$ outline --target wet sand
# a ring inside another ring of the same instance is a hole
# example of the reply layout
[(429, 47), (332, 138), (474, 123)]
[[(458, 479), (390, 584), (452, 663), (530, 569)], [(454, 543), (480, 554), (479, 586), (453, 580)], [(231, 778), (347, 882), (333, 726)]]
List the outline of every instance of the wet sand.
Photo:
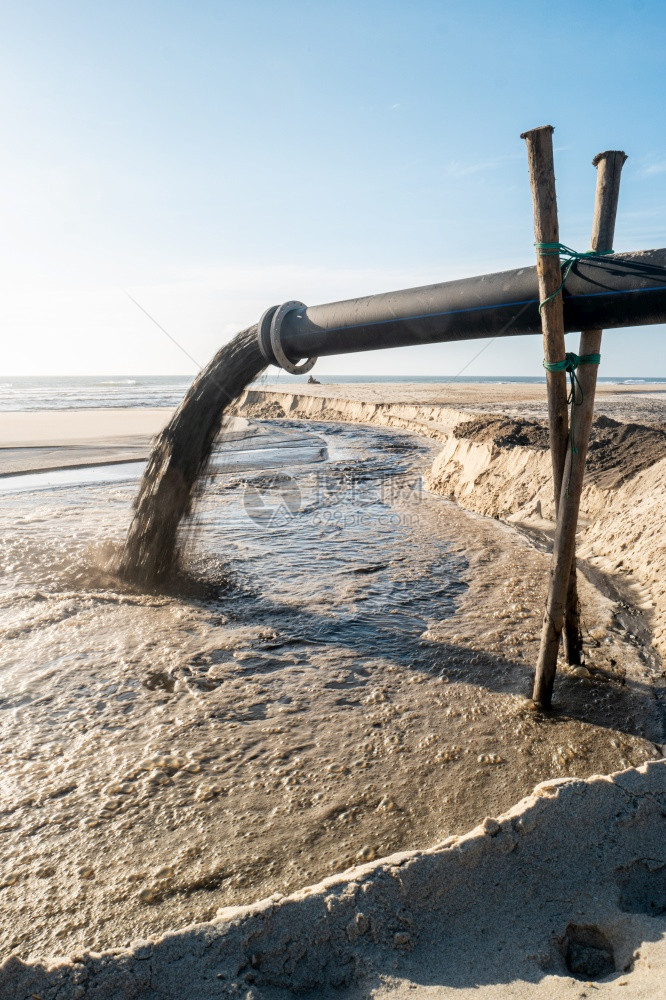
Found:
[[(462, 834), (487, 816), (499, 816), (542, 779), (605, 773), (661, 756), (662, 716), (655, 694), (661, 664), (650, 647), (650, 617), (615, 593), (583, 580), (589, 666), (581, 676), (563, 669), (554, 716), (531, 713), (525, 700), (535, 656), (548, 560), (542, 544), (515, 529), (416, 488), (420, 476), (432, 466), (441, 445), (401, 430), (283, 421), (239, 429), (236, 451), (268, 434), (288, 451), (300, 498), (295, 517), (282, 481), (229, 455), (225, 473), (211, 482), (200, 511), (201, 531), (181, 593), (140, 595), (105, 577), (99, 535), (118, 542), (126, 528), (134, 485), (108, 484), (2, 499), (4, 587), (0, 599), (5, 763), (3, 767), (2, 951), (36, 964), (53, 955), (116, 947), (209, 920), (222, 908), (297, 889), (353, 865)], [(43, 428), (14, 425), (1, 453), (8, 462), (30, 460), (9, 450), (76, 448), (102, 449), (144, 446), (151, 418), (139, 411), (101, 415), (108, 429), (95, 438), (85, 412), (73, 415), (61, 444)], [(411, 929), (390, 931), (409, 936), (392, 949), (386, 981), (359, 991), (350, 983), (348, 996), (401, 995), (445, 996), (441, 986), (410, 973)], [(230, 996), (273, 996), (277, 981), (249, 968), (214, 986)], [(289, 516), (269, 523), (248, 519), (247, 481), (275, 513), (285, 501)], [(643, 392), (622, 392), (618, 405), (648, 408), (656, 425), (663, 421), (663, 403)], [(135, 995), (188, 996), (191, 980), (174, 978), (170, 992)], [(543, 956), (531, 981), (556, 983)], [(217, 553), (229, 547), (231, 563), (221, 567)], [(410, 920), (421, 921), (422, 908), (415, 897)], [(60, 996), (88, 995), (70, 983)], [(414, 388), (389, 386), (398, 400)], [(649, 976), (634, 995), (649, 995)], [(199, 982), (190, 995), (207, 996)], [(542, 404), (530, 385), (530, 403)], [(53, 449), (42, 460), (59, 461)]]
[(241, 998), (245, 1000), (285, 1000), (294, 997), (358, 1000), (416, 997), (431, 1000), (504, 1000), (577, 1000), (592, 996), (662, 1000), (666, 955), (666, 927), (663, 867), (652, 859), (662, 857), (666, 784), (663, 763), (603, 778), (544, 783), (504, 816), (489, 818), (463, 838), (452, 837), (430, 849), (393, 855), (373, 864), (362, 865), (284, 898), (278, 892), (253, 906), (222, 909), (214, 919), (156, 939), (136, 941), (131, 948), (98, 954), (76, 954), (70, 962), (25, 964), (12, 958), (0, 970), (0, 987), (10, 985), (20, 997), (133, 997), (142, 1000)]
[(149, 455), (151, 438), (165, 425), (172, 411), (168, 409), (117, 409), (108, 408), (92, 410), (42, 410), (23, 412), (0, 412), (0, 476), (36, 471), (45, 469), (68, 468), (113, 462), (145, 461)]
[[(105, 466), (145, 463), (150, 455), (153, 437), (168, 421), (173, 411), (167, 408), (141, 410), (117, 408), (113, 409), (77, 411), (49, 411), (0, 413), (0, 492), (8, 488), (7, 479), (47, 471), (74, 470)], [(229, 420), (224, 437), (230, 441), (254, 437), (261, 429), (243, 418), (236, 417)]]

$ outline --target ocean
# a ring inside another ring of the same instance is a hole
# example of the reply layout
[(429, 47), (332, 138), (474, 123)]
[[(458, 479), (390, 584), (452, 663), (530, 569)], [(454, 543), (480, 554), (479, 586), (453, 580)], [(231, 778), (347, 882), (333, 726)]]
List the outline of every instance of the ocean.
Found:
[[(0, 411), (12, 411), (66, 409), (157, 407), (174, 407), (181, 401), (194, 376), (119, 376), (28, 377), (22, 376), (0, 378)], [(384, 383), (442, 383), (537, 384), (545, 381), (545, 377), (477, 376), (322, 376), (322, 384)], [(304, 376), (293, 376), (277, 369), (272, 369), (255, 383), (305, 384)], [(644, 377), (637, 376), (629, 378), (599, 377), (599, 383), (624, 385), (633, 384), (666, 384), (666, 378)]]

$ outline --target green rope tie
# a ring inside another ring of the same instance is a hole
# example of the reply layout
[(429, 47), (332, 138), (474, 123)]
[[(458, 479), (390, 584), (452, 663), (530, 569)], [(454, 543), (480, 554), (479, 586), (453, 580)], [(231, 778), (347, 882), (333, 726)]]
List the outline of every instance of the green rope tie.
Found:
[(543, 367), (549, 372), (568, 372), (570, 379), (570, 391), (567, 401), (571, 406), (569, 427), (571, 454), (576, 455), (578, 450), (575, 444), (575, 410), (577, 406), (581, 405), (584, 399), (584, 394), (579, 380), (576, 374), (576, 369), (581, 365), (600, 365), (601, 354), (596, 353), (580, 356), (572, 352), (567, 352), (563, 361), (553, 362), (543, 361)]
[(539, 314), (546, 304), (553, 299), (562, 291), (573, 265), (577, 260), (600, 257), (613, 254), (613, 250), (578, 252), (560, 243), (538, 242), (534, 244), (539, 256), (558, 256), (563, 264), (562, 271), (562, 282), (556, 290), (539, 304)]

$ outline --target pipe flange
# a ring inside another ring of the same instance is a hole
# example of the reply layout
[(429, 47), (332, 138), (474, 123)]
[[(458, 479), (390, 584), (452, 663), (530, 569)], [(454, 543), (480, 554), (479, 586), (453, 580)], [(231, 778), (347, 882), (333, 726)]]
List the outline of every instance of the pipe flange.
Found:
[[(300, 308), (306, 308), (304, 303), (295, 300), (284, 303), (276, 308), (270, 320), (270, 343), (275, 362), (290, 374), (307, 374), (314, 366), (318, 357), (311, 357), (298, 365), (290, 362), (282, 348), (280, 337), (282, 322), (289, 313)], [(260, 323), (260, 332), (267, 315), (268, 311), (264, 315)]]
[(277, 364), (271, 348), (271, 338), (270, 331), (271, 321), (278, 307), (276, 305), (268, 308), (261, 317), (258, 324), (258, 333), (257, 338), (260, 351), (265, 361), (269, 364)]

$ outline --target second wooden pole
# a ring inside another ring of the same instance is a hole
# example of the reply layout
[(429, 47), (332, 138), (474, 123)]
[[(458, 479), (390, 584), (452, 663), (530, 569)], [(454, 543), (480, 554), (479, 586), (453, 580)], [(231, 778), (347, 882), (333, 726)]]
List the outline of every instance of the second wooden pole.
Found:
[[(562, 484), (552, 562), (549, 591), (542, 629), (541, 642), (532, 699), (545, 708), (551, 705), (560, 639), (567, 606), (570, 577), (575, 550), (576, 534), (587, 452), (594, 411), (594, 402), (598, 364), (583, 364), (577, 371), (579, 403), (575, 408), (575, 420), (572, 436), (572, 447), (567, 450)], [(592, 240), (592, 249), (597, 251), (610, 250), (612, 246), (619, 191), (620, 174), (627, 155), (621, 151), (607, 151), (596, 156), (592, 164), (597, 167), (597, 182)], [(602, 330), (582, 331), (579, 351), (581, 357), (599, 354)]]

